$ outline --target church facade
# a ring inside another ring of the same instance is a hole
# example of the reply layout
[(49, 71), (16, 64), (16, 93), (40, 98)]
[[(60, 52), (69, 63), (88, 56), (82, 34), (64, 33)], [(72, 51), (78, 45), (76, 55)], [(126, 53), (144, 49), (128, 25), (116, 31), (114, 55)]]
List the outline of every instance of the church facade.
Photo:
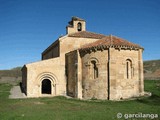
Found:
[(86, 22), (82, 19), (77, 17), (73, 17), (66, 28), (67, 34), (59, 38), (45, 50), (43, 51), (42, 56), (42, 60), (37, 62), (24, 65), (22, 69), (22, 86), (24, 91), (28, 97), (38, 97), (66, 95), (76, 98), (83, 99), (100, 99), (117, 100), (140, 96), (144, 94), (143, 69), (143, 63), (142, 56), (143, 48), (140, 46), (118, 37), (111, 35), (108, 36), (96, 33), (86, 31)]

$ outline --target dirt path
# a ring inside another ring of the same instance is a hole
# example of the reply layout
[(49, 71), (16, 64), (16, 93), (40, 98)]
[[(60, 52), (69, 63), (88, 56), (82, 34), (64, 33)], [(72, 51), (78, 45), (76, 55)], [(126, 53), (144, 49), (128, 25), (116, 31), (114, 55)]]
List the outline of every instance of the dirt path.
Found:
[(22, 92), (20, 86), (13, 86), (13, 87), (10, 91), (10, 93), (9, 98), (12, 99), (23, 98), (27, 98), (25, 94), (23, 93)]

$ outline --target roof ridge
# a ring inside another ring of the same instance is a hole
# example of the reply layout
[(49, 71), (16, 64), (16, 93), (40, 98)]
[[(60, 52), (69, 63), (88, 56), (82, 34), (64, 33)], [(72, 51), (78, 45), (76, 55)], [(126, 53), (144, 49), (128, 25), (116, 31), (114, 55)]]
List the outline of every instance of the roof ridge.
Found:
[(70, 37), (75, 37), (86, 38), (90, 38), (101, 39), (107, 36), (99, 33), (98, 33), (87, 31), (79, 31), (81, 32), (77, 32), (67, 35)]
[(109, 35), (105, 37), (102, 37), (104, 38), (98, 40), (98, 41), (85, 45), (80, 48), (81, 50), (85, 49), (89, 49), (93, 47), (97, 47), (104, 46), (108, 48), (109, 47), (121, 48), (125, 48), (126, 50), (126, 48), (137, 49), (143, 49), (140, 45), (136, 44), (122, 38), (115, 36), (111, 34), (112, 35)]
[(81, 31), (69, 34), (70, 35), (83, 32), (91, 33), (96, 34), (102, 35), (106, 37), (108, 37), (106, 35), (99, 33), (89, 31), (85, 30), (87, 31)]

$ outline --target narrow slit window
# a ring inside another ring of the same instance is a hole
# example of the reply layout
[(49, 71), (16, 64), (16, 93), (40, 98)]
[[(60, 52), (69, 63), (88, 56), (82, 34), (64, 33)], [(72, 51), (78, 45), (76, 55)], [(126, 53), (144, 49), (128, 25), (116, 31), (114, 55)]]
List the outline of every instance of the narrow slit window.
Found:
[(92, 67), (92, 75), (94, 79), (98, 78), (98, 68), (95, 61), (91, 61)]
[(129, 63), (127, 61), (126, 69), (127, 75), (127, 79), (129, 79)]
[(128, 59), (126, 61), (126, 78), (128, 79), (132, 79), (132, 78), (134, 74), (133, 70), (134, 70), (132, 66), (132, 61)]

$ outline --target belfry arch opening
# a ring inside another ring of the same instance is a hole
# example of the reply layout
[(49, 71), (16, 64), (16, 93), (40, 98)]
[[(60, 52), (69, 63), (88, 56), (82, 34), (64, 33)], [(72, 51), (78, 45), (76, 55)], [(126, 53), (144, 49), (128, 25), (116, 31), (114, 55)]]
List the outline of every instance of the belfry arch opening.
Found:
[(77, 25), (77, 29), (78, 31), (82, 31), (82, 24), (79, 22)]
[(44, 79), (41, 84), (42, 84), (41, 91), (42, 94), (51, 94), (51, 81), (48, 79)]

